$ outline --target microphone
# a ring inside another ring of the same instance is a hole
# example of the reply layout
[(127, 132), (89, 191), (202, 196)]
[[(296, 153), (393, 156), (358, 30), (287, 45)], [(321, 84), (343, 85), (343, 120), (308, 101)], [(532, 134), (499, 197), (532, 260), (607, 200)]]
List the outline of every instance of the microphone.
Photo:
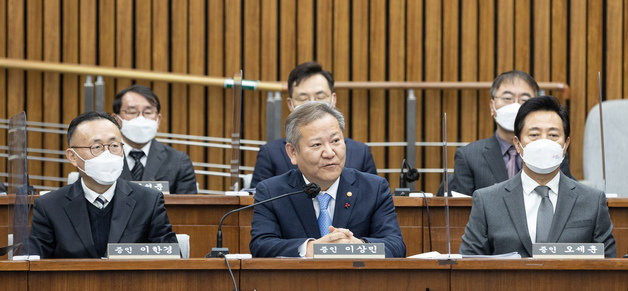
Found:
[(268, 199), (249, 205), (232, 210), (226, 213), (221, 219), (218, 226), (217, 237), (217, 247), (213, 248), (210, 253), (206, 255), (206, 258), (210, 258), (223, 257), (227, 254), (229, 254), (228, 248), (222, 248), (222, 234), (221, 227), (224, 220), (227, 216), (233, 213), (259, 205), (275, 200), (302, 193), (306, 193), (308, 198), (312, 199), (316, 197), (319, 193), (321, 189), (317, 184), (313, 183), (309, 183), (304, 186), (302, 190), (297, 191), (284, 194)]
[(395, 188), (394, 195), (397, 196), (407, 196), (413, 189), (408, 188), (408, 183), (412, 183), (420, 179), (420, 174), (417, 169), (411, 168), (408, 162), (403, 158), (401, 169), (399, 187)]

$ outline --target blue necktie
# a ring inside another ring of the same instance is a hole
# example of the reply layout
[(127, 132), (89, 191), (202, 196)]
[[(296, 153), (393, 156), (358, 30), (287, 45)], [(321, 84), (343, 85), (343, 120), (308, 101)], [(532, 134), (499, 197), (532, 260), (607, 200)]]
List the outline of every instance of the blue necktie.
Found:
[(317, 196), (320, 206), (320, 210), (318, 220), (318, 224), (321, 235), (321, 237), (329, 234), (329, 226), (331, 226), (331, 218), (328, 209), (328, 205), (331, 199), (330, 195), (326, 193), (322, 193)]
[(105, 199), (103, 195), (99, 195), (95, 200), (96, 203), (97, 201), (100, 205), (99, 207), (100, 209), (104, 208), (106, 203), (107, 203), (107, 199), (106, 198)]

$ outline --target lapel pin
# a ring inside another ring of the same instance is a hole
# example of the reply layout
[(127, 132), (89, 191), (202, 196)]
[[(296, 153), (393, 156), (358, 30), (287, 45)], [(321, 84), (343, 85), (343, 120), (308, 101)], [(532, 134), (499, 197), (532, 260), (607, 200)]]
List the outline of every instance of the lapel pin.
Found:
[(347, 197), (351, 197), (352, 196), (352, 192), (348, 192), (346, 193)]
[(344, 207), (346, 208), (344, 209), (348, 209), (350, 206), (350, 204), (349, 203), (345, 203)]

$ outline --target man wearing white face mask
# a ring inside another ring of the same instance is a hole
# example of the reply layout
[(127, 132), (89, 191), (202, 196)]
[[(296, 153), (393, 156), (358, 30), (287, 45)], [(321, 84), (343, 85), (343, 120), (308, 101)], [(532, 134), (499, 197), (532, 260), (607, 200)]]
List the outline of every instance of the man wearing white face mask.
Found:
[[(517, 174), (522, 169), (522, 162), (512, 142), (514, 135), (514, 119), (522, 103), (537, 96), (539, 88), (535, 80), (529, 75), (521, 71), (510, 71), (501, 74), (492, 82), (491, 92), (490, 111), (495, 120), (497, 129), (492, 137), (485, 139), (479, 140), (457, 150), (455, 154), (454, 174), (449, 189), (464, 194), (470, 195), (477, 189), (487, 187), (506, 180)], [(568, 157), (561, 166), (561, 170), (570, 177)], [(441, 186), (437, 194), (442, 195), (444, 191)]]
[(169, 146), (163, 144), (154, 139), (161, 120), (159, 99), (153, 91), (143, 85), (134, 85), (119, 92), (116, 96), (113, 103), (113, 111), (120, 124), (124, 143), (127, 145), (124, 150), (124, 165), (121, 178), (133, 181), (168, 181), (170, 194), (197, 194), (196, 178), (193, 165), (188, 155)]
[(565, 175), (559, 169), (570, 142), (569, 135), (570, 131), (568, 113), (553, 96), (541, 96), (533, 99), (523, 104), (516, 117), (515, 122), (513, 143), (523, 159), (523, 171), (506, 181), (486, 188), (476, 190), (473, 196), (473, 205), (460, 249), (460, 254), (483, 255), (493, 255), (517, 251), (523, 257), (532, 256), (532, 243), (605, 243), (605, 257), (616, 257), (616, 246), (606, 199), (603, 192), (578, 183)]
[(66, 157), (80, 172), (81, 180), (35, 199), (29, 243), (31, 254), (39, 255), (43, 258), (99, 258), (105, 256), (107, 243), (176, 243), (177, 239), (173, 232), (165, 209), (163, 195), (155, 190), (147, 188), (119, 179), (123, 165), (123, 146), (118, 125), (112, 117), (104, 113), (88, 112), (80, 115), (71, 122), (68, 130), (67, 139), (69, 147), (66, 151)]

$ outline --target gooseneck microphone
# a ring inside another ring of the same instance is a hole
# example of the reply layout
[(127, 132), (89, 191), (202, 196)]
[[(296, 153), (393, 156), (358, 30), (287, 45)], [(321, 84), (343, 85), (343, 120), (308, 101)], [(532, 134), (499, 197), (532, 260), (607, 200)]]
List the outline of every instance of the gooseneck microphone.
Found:
[(298, 194), (302, 193), (306, 193), (309, 199), (315, 198), (319, 193), (321, 189), (317, 184), (313, 183), (309, 183), (304, 186), (302, 190), (297, 191), (284, 194), (271, 198), (249, 205), (239, 208), (230, 211), (225, 214), (221, 219), (218, 226), (217, 237), (217, 247), (213, 248), (210, 253), (206, 255), (206, 258), (215, 257), (222, 257), (229, 253), (228, 248), (222, 248), (222, 233), (221, 229), (224, 219), (229, 215), (240, 211), (246, 209), (269, 202), (275, 200)]

